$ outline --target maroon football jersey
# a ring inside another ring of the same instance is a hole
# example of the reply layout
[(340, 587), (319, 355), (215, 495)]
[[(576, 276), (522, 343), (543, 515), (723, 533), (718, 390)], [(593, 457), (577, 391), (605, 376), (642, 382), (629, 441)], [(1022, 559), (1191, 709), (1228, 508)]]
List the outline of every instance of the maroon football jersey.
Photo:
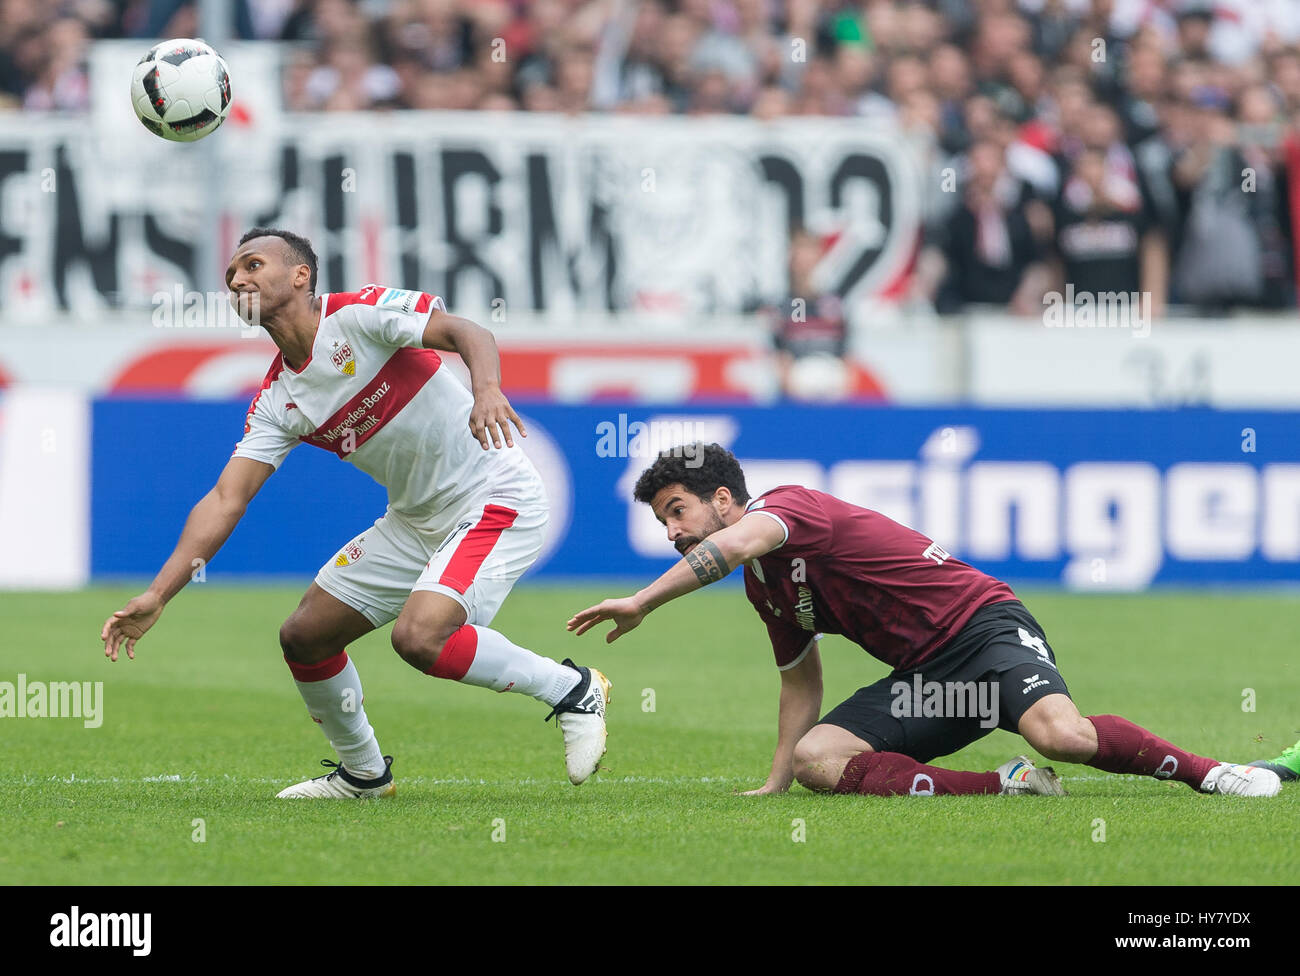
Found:
[(875, 511), (853, 505), (822, 492), (796, 486), (780, 486), (751, 501), (744, 517), (776, 519), (786, 530), (785, 542), (765, 555), (744, 565), (745, 592), (768, 628), (777, 664), (783, 670), (799, 661), (815, 633), (843, 634), (892, 667), (903, 671), (924, 662), (954, 636), (978, 609), (990, 604), (1018, 599), (1010, 587), (953, 557), (928, 538)]

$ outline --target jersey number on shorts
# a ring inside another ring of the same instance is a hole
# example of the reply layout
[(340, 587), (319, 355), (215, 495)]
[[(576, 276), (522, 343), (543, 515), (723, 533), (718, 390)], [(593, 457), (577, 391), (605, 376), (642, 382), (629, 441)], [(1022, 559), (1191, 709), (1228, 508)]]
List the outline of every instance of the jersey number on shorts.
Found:
[(1027, 631), (1025, 628), (1021, 627), (1018, 631), (1022, 644), (1034, 650), (1042, 660), (1043, 663), (1055, 668), (1054, 662), (1052, 662), (1045, 644), (1043, 640)]
[(463, 532), (472, 527), (475, 523), (466, 521), (459, 524), (453, 532), (448, 535), (435, 551), (435, 555), (440, 552), (459, 535)]

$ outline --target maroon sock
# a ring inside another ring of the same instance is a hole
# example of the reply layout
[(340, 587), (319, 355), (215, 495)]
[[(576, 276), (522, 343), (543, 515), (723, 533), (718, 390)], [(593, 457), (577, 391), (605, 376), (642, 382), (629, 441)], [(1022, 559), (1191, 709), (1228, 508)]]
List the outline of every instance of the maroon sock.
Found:
[(1123, 718), (1115, 715), (1101, 715), (1087, 717), (1096, 729), (1099, 746), (1098, 753), (1085, 764), (1107, 772), (1146, 775), (1161, 779), (1174, 779), (1198, 789), (1209, 771), (1218, 764), (1216, 760), (1187, 752)]
[(971, 794), (997, 794), (1001, 792), (1001, 780), (996, 772), (983, 773), (954, 771), (920, 763), (902, 754), (892, 753), (862, 752), (850, 759), (835, 789), (835, 793), (852, 793), (868, 795), (890, 796), (908, 794), (920, 796)]

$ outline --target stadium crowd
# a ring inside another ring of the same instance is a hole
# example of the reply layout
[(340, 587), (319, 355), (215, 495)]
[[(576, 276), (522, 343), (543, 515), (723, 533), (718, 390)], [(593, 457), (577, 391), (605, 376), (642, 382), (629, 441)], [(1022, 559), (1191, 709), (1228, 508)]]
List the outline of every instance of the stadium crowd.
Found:
[[(1170, 302), (1214, 313), (1236, 306), (1278, 308), (1296, 305), (1290, 182), (1300, 174), (1300, 2), (1273, 0), (672, 0), (237, 0), (230, 4), (232, 36), (286, 41), (285, 104), (300, 111), (436, 109), (751, 115), (760, 119), (815, 115), (897, 123), (916, 145), (929, 170), (926, 237), (919, 254), (912, 295), (945, 311), (985, 302), (1025, 312), (1040, 308), (1043, 291), (1069, 282), (1079, 291), (1150, 292), (1157, 314)], [(32, 112), (86, 109), (85, 48), (96, 37), (192, 36), (199, 33), (196, 6), (187, 0), (0, 0), (0, 106)]]

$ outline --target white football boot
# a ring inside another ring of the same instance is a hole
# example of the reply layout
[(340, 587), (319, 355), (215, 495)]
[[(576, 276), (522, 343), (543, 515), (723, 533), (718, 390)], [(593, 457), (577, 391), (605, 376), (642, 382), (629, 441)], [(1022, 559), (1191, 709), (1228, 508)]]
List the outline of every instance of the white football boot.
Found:
[(562, 664), (579, 672), (580, 680), (564, 699), (555, 705), (546, 720), (556, 716), (564, 737), (566, 770), (571, 783), (579, 786), (596, 771), (599, 761), (606, 751), (607, 731), (605, 721), (605, 713), (613, 685), (598, 669), (576, 666), (571, 660), (565, 659)]
[(1059, 778), (1051, 767), (1036, 768), (1026, 756), (1020, 756), (1005, 763), (996, 770), (1002, 784), (1001, 795), (1037, 795), (1062, 796), (1066, 794)]
[(331, 772), (287, 788), (277, 794), (277, 798), (288, 799), (358, 799), (391, 797), (395, 795), (395, 785), (391, 771), (393, 756), (383, 756), (386, 767), (383, 776), (373, 779), (361, 779), (346, 771), (340, 763), (322, 759), (321, 766), (332, 767)]
[(1272, 797), (1280, 792), (1281, 780), (1274, 771), (1258, 767), (1220, 762), (1217, 766), (1211, 769), (1200, 786), (1200, 791), (1206, 793), (1216, 793), (1226, 795)]

